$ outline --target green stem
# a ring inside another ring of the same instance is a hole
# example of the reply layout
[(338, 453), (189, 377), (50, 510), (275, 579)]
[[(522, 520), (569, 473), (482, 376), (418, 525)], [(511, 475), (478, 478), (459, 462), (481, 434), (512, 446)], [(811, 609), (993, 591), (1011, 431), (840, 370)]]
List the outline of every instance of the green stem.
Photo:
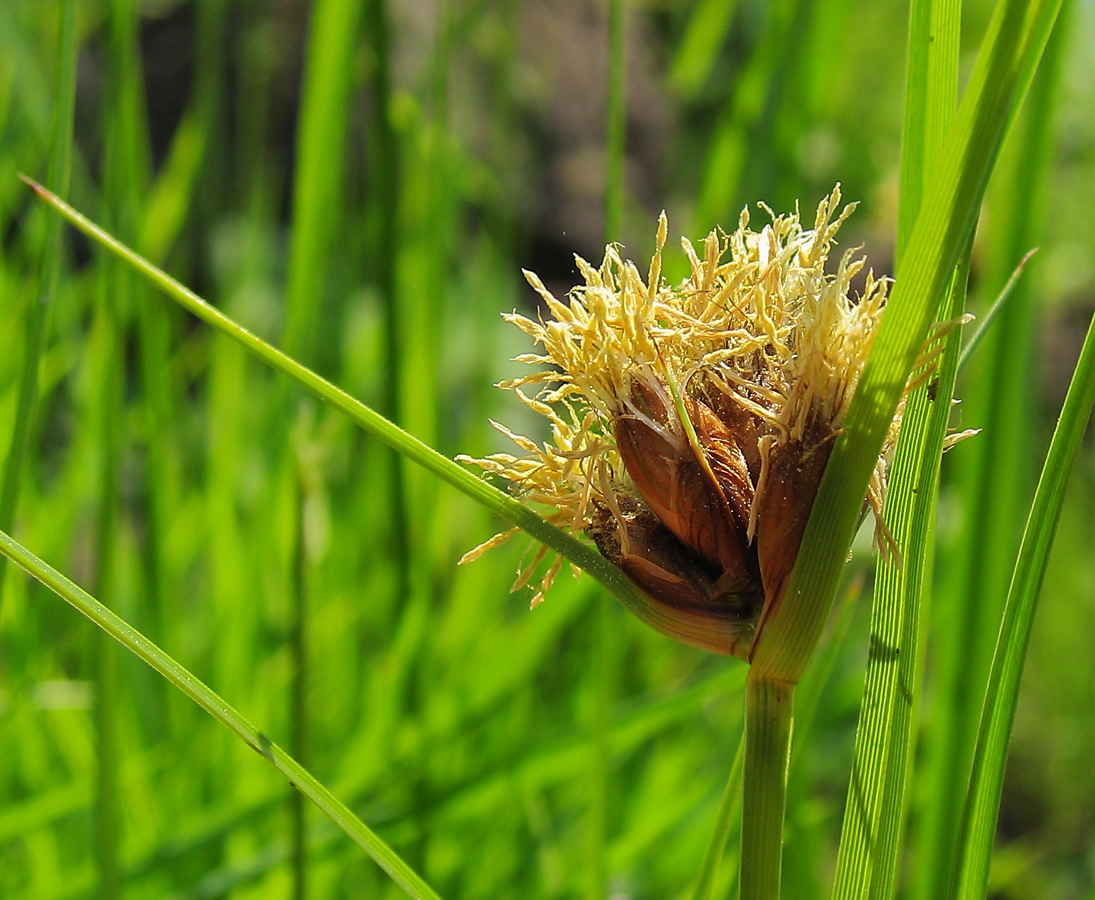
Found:
[[(969, 786), (978, 719), (993, 658), (993, 647), (1030, 497), (1036, 458), (1030, 439), (1030, 418), (1035, 406), (1030, 375), (1039, 299), (1036, 270), (1016, 283), (1007, 274), (1016, 261), (1043, 239), (1050, 157), (1054, 151), (1054, 113), (1063, 43), (1070, 32), (1060, 20), (1045, 52), (1023, 116), (1009, 140), (1011, 148), (998, 175), (988, 247), (998, 248), (983, 260), (983, 285), (1005, 283), (1001, 296), (1015, 286), (963, 387), (963, 417), (983, 428), (983, 436), (969, 443), (952, 465), (958, 507), (970, 511), (948, 547), (943, 548), (930, 636), (933, 693), (947, 701), (938, 705), (929, 730), (925, 730), (917, 775), (916, 860), (909, 896), (915, 900), (933, 900), (945, 896), (952, 879), (958, 845), (959, 815)], [(993, 314), (978, 317), (987, 327)]]
[[(298, 471), (296, 499), (296, 531), (292, 563), (293, 571), (292, 619), (290, 625), (289, 644), (294, 663), (290, 694), (290, 752), (304, 766), (308, 766), (308, 722), (307, 689), (308, 676), (307, 625), (308, 600), (307, 505), (309, 501), (309, 472), (301, 451), (298, 455)], [(306, 813), (303, 793), (294, 789), (290, 794), (293, 889), (292, 900), (304, 900), (307, 895), (307, 878)]]
[[(373, 157), (370, 166), (374, 228), (372, 250), (377, 267), (375, 275), (384, 310), (384, 378), (381, 385), (380, 412), (394, 422), (400, 420), (402, 374), (404, 365), (401, 353), (401, 307), (397, 297), (397, 239), (400, 232), (400, 184), (399, 145), (391, 117), (392, 97), (389, 20), (386, 0), (367, 0), (365, 13), (367, 34), (375, 56), (374, 91), (371, 126)], [(402, 603), (410, 595), (410, 525), (408, 513), (406, 474), (401, 460), (394, 458), (389, 472), (391, 556), (396, 579), (395, 593)]]
[(0, 552), (84, 615), (105, 632), (141, 659), (270, 763), (368, 853), (410, 897), (438, 899), (438, 895), (389, 847), (324, 786), (287, 753), (261, 732), (221, 697), (159, 647), (73, 582), (51, 567), (5, 533), (0, 530)]
[[(111, 593), (116, 580), (114, 563), (118, 529), (119, 461), (121, 452), (122, 386), (118, 334), (122, 329), (121, 318), (114, 302), (114, 291), (121, 292), (132, 279), (132, 274), (116, 263), (106, 274), (97, 312), (98, 346), (97, 361), (100, 390), (98, 416), (100, 459), (98, 508), (96, 520), (96, 583), (98, 592)], [(100, 634), (93, 634), (93, 641), (97, 775), (95, 810), (95, 842), (99, 881), (99, 895), (105, 900), (112, 900), (122, 895), (119, 852), (118, 753), (115, 731), (115, 708), (119, 685), (114, 646)]]
[[(0, 489), (0, 529), (10, 530), (13, 524), (19, 493), (23, 480), (23, 466), (37, 399), (39, 368), (48, 329), (48, 312), (52, 296), (55, 292), (60, 268), (62, 215), (48, 214), (37, 302), (32, 303), (27, 324), (23, 365), (20, 375), (16, 410), (9, 454)], [(58, 184), (62, 193), (67, 193), (71, 167), (76, 58), (77, 52), (75, 17), (76, 0), (66, 0), (60, 10), (60, 46), (56, 105), (48, 173), (49, 183)], [(0, 566), (0, 603), (3, 596), (3, 583), (8, 566)]]
[(605, 241), (618, 240), (623, 216), (626, 126), (626, 101), (625, 0), (610, 0), (608, 28), (608, 92), (606, 150), (605, 231)]
[[(101, 268), (91, 354), (93, 379), (98, 389), (94, 414), (99, 452), (99, 476), (95, 538), (96, 573), (93, 582), (95, 591), (124, 603), (118, 575), (119, 547), (124, 525), (121, 503), (123, 455), (127, 446), (125, 378), (128, 365), (127, 339), (131, 326), (130, 304), (144, 287), (132, 270), (115, 260)], [(147, 148), (138, 38), (138, 12), (135, 0), (115, 0), (109, 16), (110, 61), (105, 93), (110, 111), (103, 138), (103, 196), (115, 198), (114, 209), (103, 213), (114, 217), (114, 226), (124, 233), (135, 234), (139, 199), (147, 182)], [(100, 896), (105, 900), (124, 896), (121, 862), (122, 823), (119, 787), (120, 748), (118, 719), (124, 690), (113, 643), (95, 634), (95, 665), (97, 777), (95, 842)], [(133, 693), (139, 702), (143, 692)]]
[(751, 668), (746, 684), (745, 711), (745, 746), (740, 891), (740, 900), (778, 900), (780, 893), (782, 839), (793, 716), (794, 684), (765, 676)]
[(124, 881), (119, 858), (119, 837), (120, 823), (118, 775), (118, 751), (116, 735), (116, 698), (118, 682), (118, 665), (116, 647), (106, 636), (97, 632), (92, 635), (92, 649), (95, 697), (94, 712), (97, 773), (94, 806), (94, 844), (97, 869), (97, 896), (103, 900), (112, 900), (122, 896)]
[(297, 144), (292, 217), (292, 238), (289, 250), (286, 293), (286, 319), (283, 343), (289, 351), (314, 362), (317, 327), (325, 320), (317, 301), (317, 287), (321, 290), (338, 218), (343, 179), (345, 134), (349, 117), (352, 58), (356, 44), (360, 4), (355, 0), (320, 0), (312, 5)]
[(591, 647), (594, 657), (591, 661), (594, 673), (593, 691), (588, 818), (589, 862), (587, 896), (593, 900), (599, 900), (607, 895), (607, 862), (608, 814), (610, 807), (609, 779), (612, 754), (611, 742), (614, 657), (614, 610), (598, 593), (594, 599), (597, 604), (594, 640)]
[[(594, 657), (591, 662), (595, 673), (588, 815), (589, 863), (588, 896), (593, 900), (606, 896), (608, 874), (607, 869), (608, 813), (610, 807), (611, 717), (614, 689), (614, 610), (602, 602), (599, 607), (591, 650)], [(623, 209), (626, 106), (625, 0), (609, 0), (608, 17), (608, 34), (606, 164), (604, 239), (606, 243), (618, 238)]]

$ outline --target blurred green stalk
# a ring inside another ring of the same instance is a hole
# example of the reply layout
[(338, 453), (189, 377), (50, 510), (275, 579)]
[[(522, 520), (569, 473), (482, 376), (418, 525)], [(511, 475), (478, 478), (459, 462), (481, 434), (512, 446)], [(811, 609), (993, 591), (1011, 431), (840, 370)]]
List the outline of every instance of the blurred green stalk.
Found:
[[(591, 668), (594, 675), (594, 692), (589, 805), (589, 866), (587, 896), (592, 900), (599, 900), (608, 894), (607, 850), (609, 825), (608, 816), (611, 805), (611, 763), (610, 730), (615, 691), (616, 635), (615, 609), (600, 597), (594, 621)], [(609, 0), (607, 31), (607, 90), (604, 218), (604, 240), (606, 244), (619, 239), (626, 193), (626, 0)]]
[[(12, 437), (0, 491), (0, 530), (12, 531), (23, 476), (24, 462), (36, 411), (39, 370), (48, 330), (50, 304), (56, 291), (61, 265), (61, 235), (62, 217), (54, 211), (47, 211), (38, 293), (29, 310)], [(75, 20), (76, 0), (65, 0), (58, 8), (60, 31), (55, 100), (47, 178), (63, 195), (68, 193), (71, 172), (77, 48)], [(0, 564), (0, 603), (2, 603), (7, 566)]]

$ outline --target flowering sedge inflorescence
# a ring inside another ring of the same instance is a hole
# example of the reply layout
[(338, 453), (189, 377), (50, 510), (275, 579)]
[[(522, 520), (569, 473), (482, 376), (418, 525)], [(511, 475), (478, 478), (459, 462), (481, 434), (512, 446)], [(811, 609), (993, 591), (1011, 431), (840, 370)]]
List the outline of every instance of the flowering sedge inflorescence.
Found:
[[(611, 244), (599, 269), (576, 257), (584, 282), (560, 302), (530, 271), (524, 274), (547, 308), (536, 320), (514, 313), (504, 317), (527, 333), (543, 351), (517, 357), (537, 370), (501, 385), (550, 422), (551, 438), (542, 444), (491, 423), (519, 446), (522, 455), (500, 453), (470, 461), (507, 480), (524, 499), (545, 508), (548, 521), (573, 533), (583, 533), (637, 585), (663, 631), (698, 646), (746, 658), (762, 610), (779, 602), (792, 569), (819, 482), (864, 366), (884, 308), (888, 282), (868, 271), (860, 296), (850, 297), (850, 282), (865, 264), (852, 250), (844, 253), (829, 274), (825, 270), (837, 231), (854, 207), (838, 212), (839, 186), (819, 205), (812, 229), (803, 229), (797, 214), (775, 217), (758, 232), (750, 230), (747, 210), (732, 235), (713, 230), (699, 253), (686, 238), (682, 242), (692, 273), (681, 285), (668, 286), (660, 275), (668, 221), (660, 216), (655, 252), (646, 277)], [(867, 500), (881, 523), (888, 453), (896, 436), (898, 415), (872, 477)], [(542, 578), (532, 604), (541, 601), (561, 566), (556, 558)], [(515, 588), (528, 582), (547, 550), (543, 547), (523, 566)], [(470, 560), (513, 535), (513, 530), (496, 536), (465, 556)]]

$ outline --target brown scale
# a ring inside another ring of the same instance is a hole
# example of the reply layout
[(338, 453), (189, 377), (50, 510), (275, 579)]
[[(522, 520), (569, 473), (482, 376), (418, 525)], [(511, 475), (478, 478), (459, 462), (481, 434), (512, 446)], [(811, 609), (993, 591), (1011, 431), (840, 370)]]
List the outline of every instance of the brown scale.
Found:
[(621, 569), (657, 603), (672, 608), (674, 620), (680, 622), (683, 615), (694, 622), (717, 620), (741, 636), (727, 643), (724, 630), (696, 628), (691, 642), (717, 652), (730, 653), (744, 659), (763, 603), (759, 580), (743, 584), (728, 584), (726, 579), (682, 543), (639, 498), (624, 495), (616, 497), (619, 515), (600, 504), (596, 505), (590, 534), (602, 555)]
[(760, 571), (756, 556), (746, 537), (749, 511), (753, 496), (753, 485), (742, 451), (725, 426), (704, 403), (685, 397), (683, 403), (697, 437), (702, 460), (689, 440), (675, 407), (668, 401), (668, 389), (658, 391), (643, 381), (634, 383), (631, 399), (636, 408), (660, 427), (656, 429), (635, 415), (622, 414), (613, 425), (620, 457), (638, 493), (663, 525), (728, 584), (746, 586), (758, 580)]
[(766, 601), (764, 613), (765, 620), (778, 608), (796, 560), (812, 507), (834, 444), (834, 434), (826, 425), (814, 424), (799, 441), (772, 447), (766, 475), (757, 499), (756, 542)]
[[(773, 434), (775, 430), (772, 424), (744, 406), (736, 399), (724, 391), (711, 386), (707, 391), (706, 402), (728, 431), (735, 436), (737, 444), (741, 449), (751, 478), (754, 485), (759, 477), (761, 466), (760, 439), (766, 435)], [(768, 401), (763, 397), (746, 389), (742, 392), (750, 395), (749, 399), (761, 406), (769, 406)]]

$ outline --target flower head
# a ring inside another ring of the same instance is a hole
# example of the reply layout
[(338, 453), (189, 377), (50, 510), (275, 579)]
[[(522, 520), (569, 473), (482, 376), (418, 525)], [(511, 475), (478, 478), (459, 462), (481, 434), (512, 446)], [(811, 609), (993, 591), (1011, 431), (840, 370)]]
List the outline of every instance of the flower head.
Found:
[[(850, 281), (865, 265), (852, 251), (844, 252), (831, 273), (825, 270), (837, 231), (854, 207), (838, 212), (839, 187), (819, 205), (812, 229), (803, 228), (797, 214), (776, 217), (756, 233), (745, 211), (734, 233), (711, 232), (699, 253), (687, 239), (681, 241), (692, 272), (679, 286), (668, 286), (660, 275), (668, 221), (659, 219), (655, 252), (646, 277), (611, 244), (599, 269), (576, 257), (584, 281), (561, 302), (530, 271), (524, 274), (547, 308), (536, 320), (513, 312), (504, 317), (527, 333), (541, 350), (517, 358), (537, 369), (501, 385), (550, 422), (551, 438), (541, 444), (492, 423), (519, 446), (521, 455), (500, 453), (472, 462), (506, 479), (524, 498), (545, 508), (548, 521), (591, 538), (604, 556), (624, 570), (658, 610), (669, 634), (699, 646), (745, 657), (763, 607), (780, 602), (820, 480), (864, 366), (883, 311), (888, 281), (867, 273), (861, 295), (850, 297)], [(885, 488), (886, 456), (881, 457), (867, 499), (879, 512)], [(539, 603), (559, 569), (557, 560), (546, 573), (532, 602)], [(523, 570), (517, 584), (525, 584), (545, 552), (543, 548)], [(507, 531), (468, 554), (470, 559), (509, 536)]]

